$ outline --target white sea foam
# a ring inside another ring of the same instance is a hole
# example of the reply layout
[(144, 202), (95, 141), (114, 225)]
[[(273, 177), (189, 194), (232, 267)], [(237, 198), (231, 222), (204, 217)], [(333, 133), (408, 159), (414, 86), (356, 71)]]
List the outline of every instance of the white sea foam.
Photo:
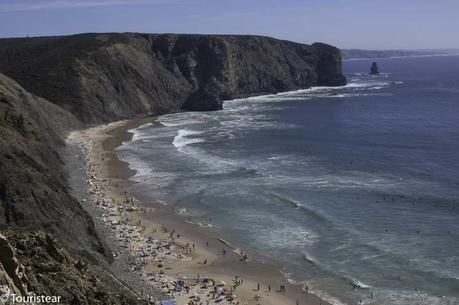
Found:
[(220, 227), (212, 225), (213, 224), (200, 222), (198, 221), (199, 222), (194, 222), (189, 220), (185, 220), (185, 222), (193, 225), (196, 225), (202, 228), (220, 228)]
[(140, 126), (137, 128), (135, 129), (143, 129), (151, 126), (154, 124), (151, 122), (144, 124)]
[(377, 88), (373, 90), (378, 90), (390, 85), (390, 83), (381, 81), (377, 79), (359, 78), (354, 78), (346, 86), (320, 86), (310, 87), (310, 88), (265, 95), (256, 96), (225, 101), (225, 104), (236, 103), (251, 101), (276, 102), (281, 102), (289, 100), (306, 100), (315, 97), (345, 97), (345, 95), (340, 96), (340, 94), (329, 94), (334, 91), (339, 91), (341, 92), (350, 89), (359, 90), (369, 88)]
[(129, 155), (123, 155), (121, 156), (121, 160), (128, 163), (129, 168), (136, 171), (136, 173), (131, 179), (138, 181), (142, 180), (142, 178), (148, 178), (152, 176), (153, 174), (153, 170), (148, 163), (141, 160), (139, 158), (132, 154), (127, 154)]
[(293, 285), (301, 287), (303, 291), (306, 291), (306, 287), (308, 287), (308, 292), (314, 294), (320, 298), (321, 299), (331, 304), (338, 305), (348, 305), (348, 304), (342, 301), (337, 298), (330, 295), (326, 293), (321, 289), (321, 284), (317, 285), (313, 282), (303, 281), (298, 281), (291, 278), (291, 274), (286, 272), (280, 271), (281, 273), (288, 282)]
[(186, 216), (189, 215), (188, 210), (185, 208), (181, 208), (177, 209), (177, 214), (180, 215)]
[(168, 202), (166, 202), (162, 200), (156, 199), (157, 202), (165, 206), (169, 205), (166, 203)]
[(201, 138), (190, 138), (190, 136), (193, 136), (198, 135), (203, 133), (204, 132), (195, 131), (187, 129), (180, 129), (177, 135), (173, 140), (172, 144), (178, 149), (182, 148), (185, 146), (196, 143), (200, 143), (205, 142), (205, 140)]
[(207, 113), (199, 112), (184, 112), (182, 113), (177, 113), (165, 115), (161, 116), (157, 121), (161, 124), (166, 127), (172, 127), (183, 126), (202, 123), (207, 121), (213, 118), (213, 116)]
[(164, 119), (160, 119), (158, 120), (163, 126), (170, 127), (175, 127), (189, 125), (195, 123), (199, 123), (199, 121), (191, 120), (184, 120), (180, 121), (176, 120), (171, 120), (167, 121)]

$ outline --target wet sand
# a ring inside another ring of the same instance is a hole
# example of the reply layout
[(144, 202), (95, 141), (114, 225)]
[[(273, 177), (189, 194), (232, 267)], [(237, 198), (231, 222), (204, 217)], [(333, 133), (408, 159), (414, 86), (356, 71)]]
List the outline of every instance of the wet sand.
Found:
[[(115, 263), (124, 256), (130, 256), (130, 267), (125, 269), (139, 278), (145, 285), (175, 297), (177, 304), (188, 304), (194, 296), (194, 304), (263, 304), (267, 305), (294, 304), (310, 305), (315, 304), (329, 304), (312, 294), (305, 293), (304, 288), (289, 283), (276, 267), (258, 262), (256, 257), (252, 257), (247, 252), (247, 262), (235, 251), (236, 247), (220, 238), (215, 230), (208, 230), (187, 222), (185, 217), (177, 214), (176, 210), (160, 202), (144, 200), (148, 197), (131, 192), (131, 186), (135, 183), (128, 179), (137, 173), (128, 167), (127, 163), (119, 160), (115, 150), (125, 141), (130, 140), (131, 135), (128, 130), (153, 121), (154, 117), (127, 121), (122, 121), (74, 132), (69, 137), (69, 142), (78, 144), (84, 152), (89, 189), (94, 198), (94, 203), (100, 212), (97, 217), (102, 217), (108, 234), (112, 234), (117, 245), (111, 245), (114, 255)], [(214, 280), (221, 290), (225, 290), (227, 296), (236, 295), (232, 303), (227, 299), (218, 303), (212, 297), (213, 285), (207, 285), (206, 278)], [(180, 291), (171, 288), (170, 283), (182, 281), (189, 287)], [(280, 291), (280, 285), (285, 286), (285, 291)], [(138, 286), (135, 282), (129, 281), (131, 285)], [(242, 284), (234, 286), (242, 280)]]

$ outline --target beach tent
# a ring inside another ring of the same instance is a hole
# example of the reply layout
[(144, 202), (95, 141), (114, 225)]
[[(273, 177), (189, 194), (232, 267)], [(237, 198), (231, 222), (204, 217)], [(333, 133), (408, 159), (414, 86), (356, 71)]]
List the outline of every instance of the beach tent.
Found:
[(176, 305), (176, 304), (175, 300), (168, 300), (167, 301), (163, 301), (162, 300), (161, 305)]

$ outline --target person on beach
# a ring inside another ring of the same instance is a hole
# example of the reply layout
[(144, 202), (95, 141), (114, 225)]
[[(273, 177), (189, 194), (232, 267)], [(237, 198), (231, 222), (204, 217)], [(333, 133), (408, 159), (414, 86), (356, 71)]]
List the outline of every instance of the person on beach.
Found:
[(259, 292), (260, 288), (260, 283), (258, 283), (257, 285), (257, 289)]

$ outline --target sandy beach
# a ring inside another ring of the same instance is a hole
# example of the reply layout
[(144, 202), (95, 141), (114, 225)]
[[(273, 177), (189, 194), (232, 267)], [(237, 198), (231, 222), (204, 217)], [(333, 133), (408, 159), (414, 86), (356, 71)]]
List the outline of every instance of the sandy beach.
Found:
[(260, 262), (254, 257), (210, 231), (186, 221), (185, 217), (180, 215), (176, 209), (161, 202), (145, 202), (141, 200), (143, 194), (136, 194), (130, 191), (130, 186), (134, 183), (128, 179), (136, 173), (126, 163), (118, 159), (115, 150), (124, 141), (129, 140), (131, 135), (128, 130), (154, 120), (153, 118), (117, 122), (70, 133), (67, 143), (79, 145), (83, 153), (84, 169), (87, 179), (87, 193), (90, 199), (82, 205), (92, 206), (89, 211), (99, 222), (100, 229), (110, 236), (109, 245), (113, 252), (114, 262), (124, 267), (124, 272), (130, 272), (130, 277), (122, 276), (128, 283), (138, 289), (139, 297), (159, 303), (168, 299), (175, 300), (176, 304), (245, 304), (249, 305), (262, 304), (266, 305), (295, 304), (329, 304), (316, 296), (307, 292), (308, 287), (301, 287), (288, 282), (275, 267)]

